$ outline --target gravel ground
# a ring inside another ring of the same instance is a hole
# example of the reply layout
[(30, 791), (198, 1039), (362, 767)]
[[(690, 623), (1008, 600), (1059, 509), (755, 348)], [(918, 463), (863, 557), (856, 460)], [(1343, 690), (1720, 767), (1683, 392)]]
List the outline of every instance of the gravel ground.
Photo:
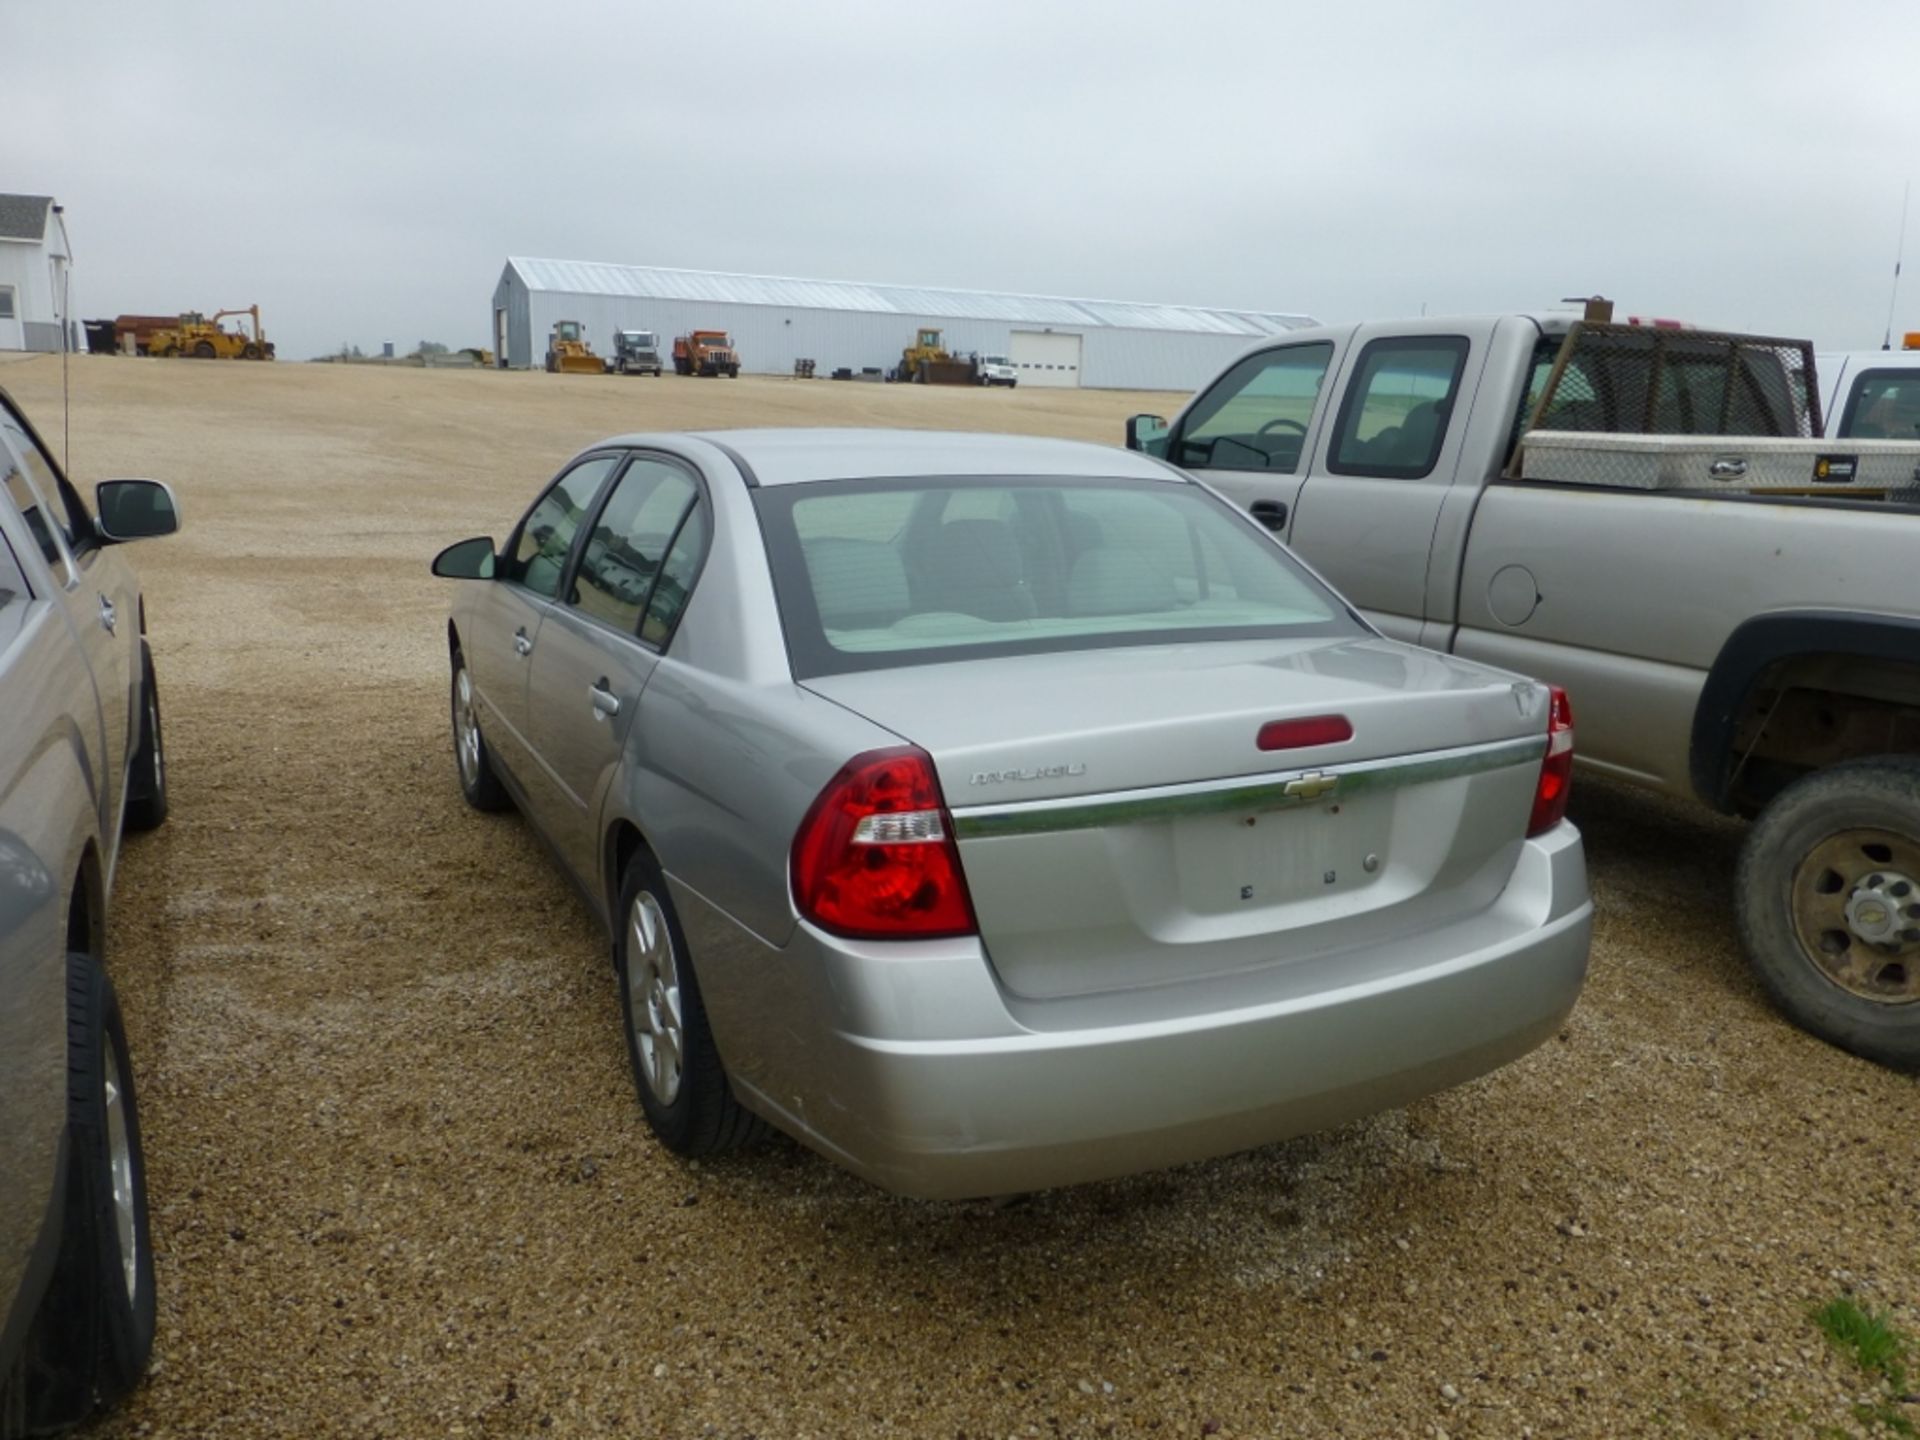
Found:
[[(161, 1302), (154, 1376), (97, 1434), (260, 1437), (593, 1434), (684, 1436), (1784, 1436), (1842, 1425), (1867, 1385), (1812, 1330), (1809, 1308), (1848, 1289), (1920, 1330), (1917, 1088), (1798, 1034), (1769, 1012), (1738, 958), (1725, 892), (1739, 831), (1700, 814), (1583, 780), (1573, 803), (1590, 845), (1599, 919), (1590, 987), (1560, 1040), (1487, 1080), (1358, 1125), (1240, 1157), (997, 1207), (898, 1202), (781, 1139), (726, 1162), (686, 1166), (653, 1145), (630, 1091), (611, 976), (588, 916), (518, 819), (475, 816), (458, 801), (445, 728), (444, 593), (425, 564), (443, 542), (508, 524), (567, 453), (601, 434), (652, 426), (847, 422), (1001, 428), (1112, 440), (1126, 412), (1170, 397), (616, 378), (84, 359), (74, 365), (76, 475), (151, 474), (177, 485), (186, 533), (139, 549), (166, 711), (174, 810), (166, 829), (128, 845), (110, 939), (143, 1088)], [(0, 381), (57, 435), (59, 367), (41, 358), (0, 366)]]

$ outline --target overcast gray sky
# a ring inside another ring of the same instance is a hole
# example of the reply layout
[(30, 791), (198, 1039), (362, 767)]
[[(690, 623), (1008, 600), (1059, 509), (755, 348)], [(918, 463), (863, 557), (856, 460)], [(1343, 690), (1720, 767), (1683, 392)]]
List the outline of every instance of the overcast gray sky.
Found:
[[(0, 0), (8, 101), (0, 142), (0, 190), (55, 194), (68, 208), (82, 316), (259, 304), (283, 357), (304, 358), (352, 342), (487, 344), (492, 290), (507, 254), (1298, 311), (1333, 319), (1534, 307), (1598, 289), (1635, 311), (1867, 348), (1884, 332), (1920, 74), (1920, 5), (1907, 0), (1692, 0), (1594, 5), (1367, 0), (1356, 3), (1000, 3), (420, 3), (88, 3)], [(1903, 289), (1894, 329), (1920, 329), (1920, 271)]]

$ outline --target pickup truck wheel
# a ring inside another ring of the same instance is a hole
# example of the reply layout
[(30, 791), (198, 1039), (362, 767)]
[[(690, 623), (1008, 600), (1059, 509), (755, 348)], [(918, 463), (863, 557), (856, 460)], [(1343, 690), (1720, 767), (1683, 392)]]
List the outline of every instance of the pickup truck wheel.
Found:
[(1920, 1070), (1920, 759), (1885, 757), (1841, 764), (1805, 777), (1781, 792), (1757, 818), (1743, 845), (1737, 876), (1737, 912), (1743, 943), (1765, 989), (1785, 1013), (1802, 1027), (1858, 1055), (1901, 1070)]
[(489, 813), (504, 810), (510, 805), (510, 798), (493, 767), (491, 756), (479, 723), (478, 703), (463, 656), (456, 651), (454, 656), (451, 689), (452, 726), (457, 772), (463, 797), (473, 809)]
[(130, 1391), (147, 1368), (155, 1332), (155, 1292), (143, 1156), (130, 1059), (117, 1001), (103, 967), (92, 956), (75, 953), (67, 957), (67, 1121), (71, 1149), (61, 1244), (54, 1275), (37, 1318), (36, 1343), (42, 1357), (41, 1380), (28, 1394), (28, 1433), (74, 1423), (88, 1416), (96, 1402), (111, 1404)]
[(734, 1148), (762, 1133), (762, 1123), (735, 1100), (707, 1021), (686, 940), (659, 867), (644, 849), (634, 856), (623, 879), (615, 950), (625, 1036), (636, 1090), (650, 1127), (668, 1149), (693, 1159)]
[(162, 824), (168, 815), (167, 778), (160, 710), (154, 666), (149, 645), (143, 640), (141, 644), (142, 681), (144, 702), (141, 714), (138, 745), (128, 773), (128, 798), (125, 814), (126, 829), (147, 832)]

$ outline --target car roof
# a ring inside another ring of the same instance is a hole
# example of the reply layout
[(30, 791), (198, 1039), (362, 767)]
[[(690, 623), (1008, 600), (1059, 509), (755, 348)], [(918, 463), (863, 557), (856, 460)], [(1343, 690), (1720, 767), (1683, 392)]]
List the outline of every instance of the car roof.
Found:
[(1114, 447), (1054, 438), (941, 431), (834, 428), (768, 428), (621, 436), (595, 447), (657, 446), (670, 449), (688, 440), (707, 442), (745, 466), (751, 483), (771, 486), (829, 480), (931, 476), (996, 476), (1148, 479), (1169, 483), (1187, 483), (1187, 477), (1159, 461)]

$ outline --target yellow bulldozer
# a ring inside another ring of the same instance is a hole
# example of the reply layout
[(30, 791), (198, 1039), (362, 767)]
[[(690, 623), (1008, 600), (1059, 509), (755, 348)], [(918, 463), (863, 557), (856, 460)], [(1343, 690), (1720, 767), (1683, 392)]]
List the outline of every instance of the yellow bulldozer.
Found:
[(586, 339), (580, 321), (562, 320), (554, 323), (545, 360), (545, 369), (551, 373), (577, 373), (602, 374), (606, 372), (605, 362), (595, 354)]
[[(266, 360), (274, 359), (275, 347), (264, 338), (258, 305), (241, 309), (222, 309), (208, 317), (198, 312), (181, 313), (177, 324), (154, 330), (146, 341), (146, 353), (153, 356)], [(249, 317), (252, 328), (251, 336), (241, 329), (229, 330), (221, 327), (219, 321), (230, 316)]]
[(958, 384), (975, 382), (975, 368), (970, 361), (954, 357), (944, 348), (942, 330), (935, 328), (923, 328), (918, 331), (915, 343), (903, 349), (901, 361), (892, 378), (901, 383)]

